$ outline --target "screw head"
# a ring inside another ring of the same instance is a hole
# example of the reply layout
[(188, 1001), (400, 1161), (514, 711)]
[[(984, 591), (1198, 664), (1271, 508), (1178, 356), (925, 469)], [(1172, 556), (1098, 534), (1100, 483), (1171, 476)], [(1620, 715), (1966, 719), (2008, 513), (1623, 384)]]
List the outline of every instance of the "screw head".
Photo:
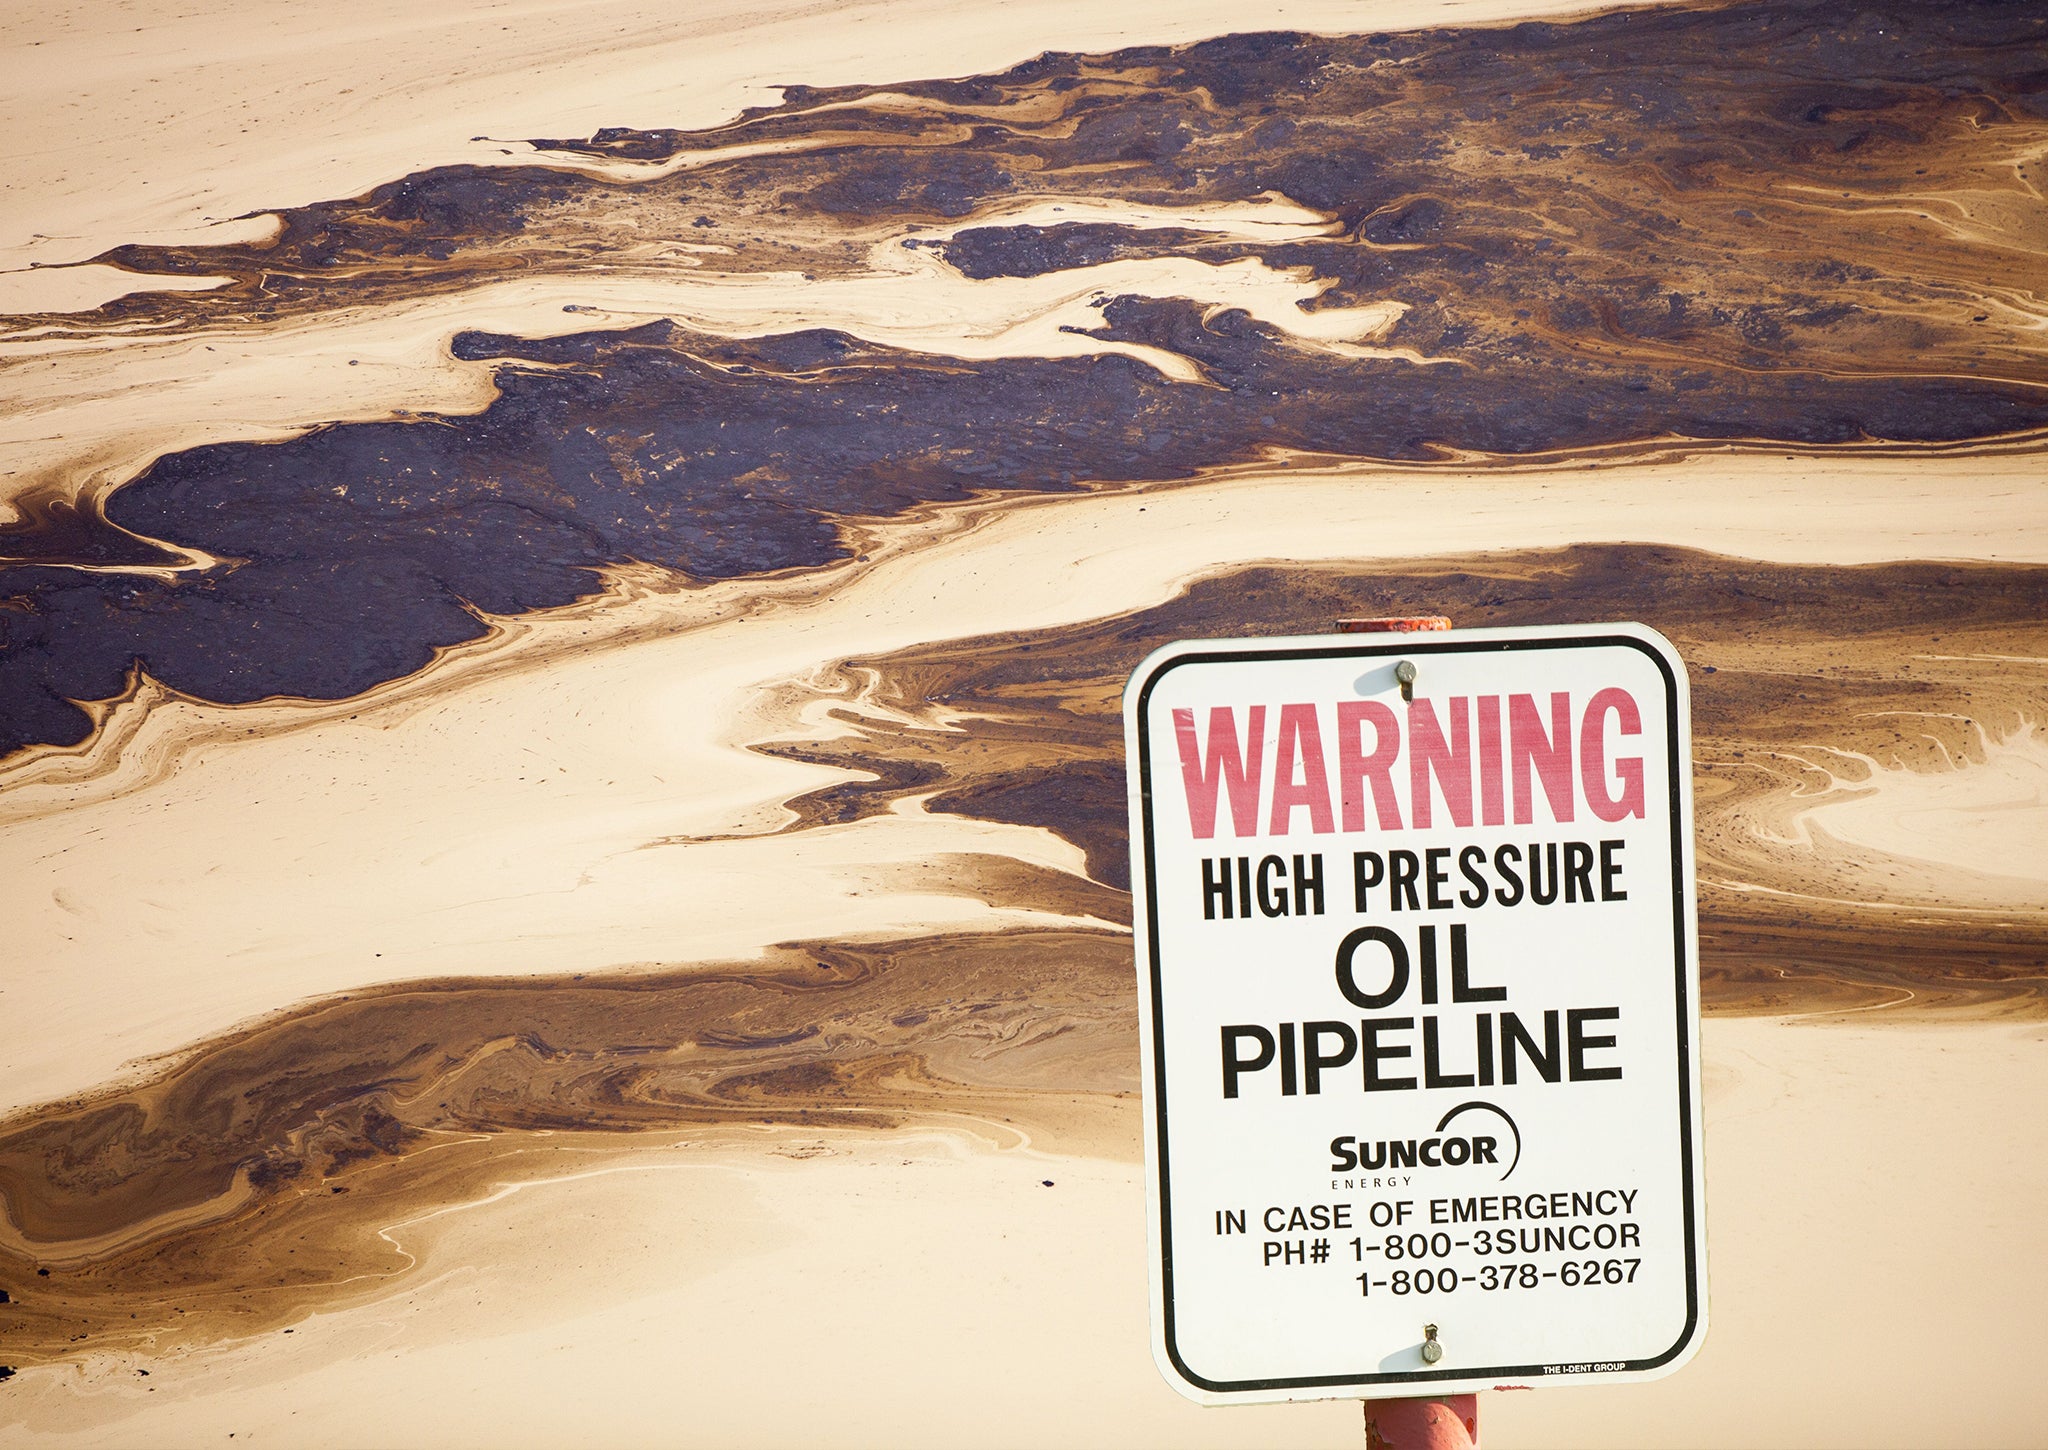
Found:
[(1434, 1340), (1428, 1340), (1423, 1343), (1420, 1350), (1421, 1356), (1425, 1363), (1434, 1364), (1441, 1359), (1443, 1352), (1441, 1345)]
[(1417, 668), (1413, 662), (1405, 659), (1398, 662), (1395, 667), (1394, 673), (1396, 681), (1405, 685), (1412, 684), (1417, 677)]

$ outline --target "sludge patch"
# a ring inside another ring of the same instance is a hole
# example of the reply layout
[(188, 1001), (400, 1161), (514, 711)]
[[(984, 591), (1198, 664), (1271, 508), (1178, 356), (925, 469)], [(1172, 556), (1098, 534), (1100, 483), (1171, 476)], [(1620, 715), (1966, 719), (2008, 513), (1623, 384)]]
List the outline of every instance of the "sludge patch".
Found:
[[(1119, 892), (1129, 889), (1120, 696), (1131, 670), (1153, 650), (1173, 640), (1323, 633), (1342, 617), (1442, 612), (1463, 628), (1633, 619), (1661, 630), (1692, 665), (1703, 988), (1709, 1010), (1763, 1012), (1869, 1005), (1912, 993), (1925, 1005), (2038, 1004), (2048, 969), (2048, 921), (2029, 908), (1929, 910), (1925, 896), (1865, 897), (1893, 878), (1845, 872), (1829, 852), (1788, 847), (1773, 824), (1799, 792), (1824, 788), (1849, 753), (1924, 771), (1981, 758), (1983, 734), (2006, 735), (2048, 712), (2034, 659), (2048, 658), (2048, 568), (1965, 564), (1775, 565), (1657, 546), (1585, 545), (1564, 549), (1344, 565), (1234, 567), (1194, 584), (1172, 603), (1071, 628), (950, 642), (847, 663), (875, 685), (881, 715), (835, 711), (856, 738), (777, 744), (777, 752), (873, 775), (791, 803), (804, 822), (879, 813), (904, 794), (930, 794), (927, 809), (1052, 830), (1084, 850), (1094, 880)], [(934, 720), (931, 729), (908, 728), (892, 716)]]
[[(1421, 461), (1460, 451), (1515, 456), (1653, 439), (1949, 443), (2048, 427), (2037, 290), (2047, 118), (2037, 75), (2048, 19), (2029, 7), (1949, 3), (1859, 11), (1799, 2), (1626, 10), (1573, 22), (1336, 38), (1260, 34), (1098, 55), (1049, 55), (999, 75), (877, 88), (789, 89), (785, 103), (702, 133), (612, 131), (551, 143), (562, 167), (451, 167), (283, 215), (282, 235), (261, 247), (123, 248), (101, 260), (156, 273), (230, 275), (215, 292), (132, 294), (66, 329), (266, 329), (521, 279), (627, 275), (761, 288), (749, 316), (537, 341), (464, 333), (455, 354), (492, 365), (503, 396), (482, 415), (329, 426), (292, 442), (191, 448), (74, 513), (35, 499), (1, 544), (0, 680), (0, 751), (85, 739), (91, 719), (72, 703), (118, 696), (132, 666), (206, 701), (348, 697), (418, 669), (499, 616), (564, 604), (595, 591), (598, 570), (638, 561), (700, 579), (811, 567), (845, 554), (839, 523), (998, 490), (1041, 494), (1099, 481), (1166, 481), (1277, 452)], [(809, 288), (880, 275), (877, 256), (907, 245), (943, 286), (1065, 277), (1094, 304), (1081, 358), (953, 356), (879, 345), (852, 326), (792, 328)], [(1315, 294), (1274, 323), (1190, 297), (1147, 267), (1239, 268)], [(1320, 233), (1271, 240), (1199, 216), (1275, 193), (1328, 218)], [(59, 566), (148, 564), (151, 539), (223, 561), (178, 582)], [(1371, 345), (1315, 335), (1317, 317), (1388, 303), (1403, 311)], [(1124, 220), (1014, 220), (1022, 207), (1083, 203)], [(1176, 382), (1117, 346), (1181, 360), (1197, 380)]]

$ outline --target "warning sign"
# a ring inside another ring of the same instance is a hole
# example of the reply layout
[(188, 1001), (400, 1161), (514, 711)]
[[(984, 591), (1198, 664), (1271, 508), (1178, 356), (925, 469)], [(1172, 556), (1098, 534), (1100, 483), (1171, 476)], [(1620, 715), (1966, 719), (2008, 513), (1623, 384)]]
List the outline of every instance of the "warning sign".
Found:
[(1466, 1391), (1506, 1384), (1654, 1378), (1690, 1357), (1706, 1327), (1688, 700), (1684, 668), (1666, 640), (1638, 625), (1179, 643), (1147, 659), (1125, 693), (1143, 1048), (1155, 1355), (1171, 1382), (1198, 1400), (1235, 1401)]

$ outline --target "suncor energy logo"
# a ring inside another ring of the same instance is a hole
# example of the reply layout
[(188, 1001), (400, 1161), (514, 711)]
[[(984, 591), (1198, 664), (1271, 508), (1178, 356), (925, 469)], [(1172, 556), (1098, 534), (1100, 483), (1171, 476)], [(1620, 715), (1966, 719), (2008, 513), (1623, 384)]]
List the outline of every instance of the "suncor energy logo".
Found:
[[(1370, 1139), (1344, 1135), (1330, 1141), (1331, 1173), (1371, 1173), (1416, 1168), (1468, 1167), (1497, 1168), (1501, 1182), (1512, 1176), (1522, 1151), (1518, 1126), (1505, 1110), (1489, 1102), (1474, 1100), (1458, 1105), (1444, 1115), (1428, 1138)], [(1449, 1131), (1461, 1119), (1465, 1120), (1459, 1133)]]

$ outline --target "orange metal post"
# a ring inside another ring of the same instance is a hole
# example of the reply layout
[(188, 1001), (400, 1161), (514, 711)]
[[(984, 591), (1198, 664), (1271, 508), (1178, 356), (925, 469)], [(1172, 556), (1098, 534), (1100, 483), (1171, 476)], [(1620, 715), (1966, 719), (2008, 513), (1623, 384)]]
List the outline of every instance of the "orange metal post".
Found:
[(1339, 633), (1401, 633), (1450, 630), (1452, 624), (1447, 617), (1436, 615), (1338, 619), (1337, 625)]
[(1478, 1411), (1476, 1394), (1462, 1394), (1430, 1399), (1401, 1399), (1364, 1402), (1367, 1450), (1478, 1450)]

